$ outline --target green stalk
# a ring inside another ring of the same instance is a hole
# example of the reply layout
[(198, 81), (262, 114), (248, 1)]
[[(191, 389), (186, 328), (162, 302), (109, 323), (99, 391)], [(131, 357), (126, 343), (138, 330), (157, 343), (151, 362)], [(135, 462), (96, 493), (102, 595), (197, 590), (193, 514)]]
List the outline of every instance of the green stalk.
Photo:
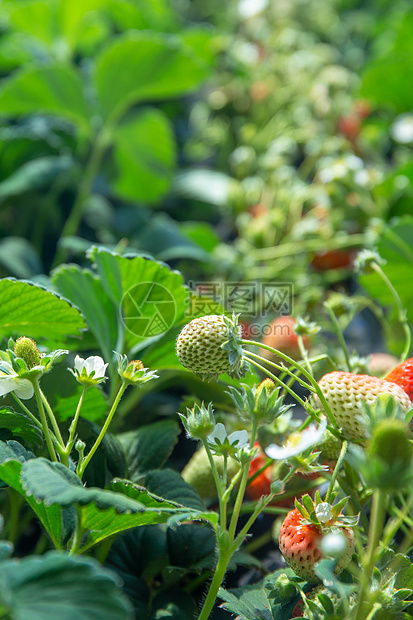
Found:
[[(267, 260), (272, 260), (289, 255), (294, 256), (301, 252), (307, 252), (320, 250), (320, 239), (309, 239), (298, 245), (296, 241), (287, 243), (280, 244), (274, 247), (253, 249), (251, 251), (251, 255), (260, 261)], [(364, 234), (355, 234), (341, 239), (325, 240), (323, 249), (327, 251), (333, 249), (359, 247), (365, 246), (366, 238)]]
[(334, 487), (335, 483), (346, 453), (348, 445), (348, 441), (344, 441), (341, 449), (340, 454), (335, 466), (330, 482), (327, 494), (326, 495), (325, 501), (329, 503)]
[[(249, 462), (243, 466), (244, 468), (233, 511), (230, 522), (229, 528), (229, 532), (230, 540), (233, 541), (235, 536), (236, 528), (238, 521), (241, 505), (244, 498), (245, 490), (248, 479), (249, 469)], [(253, 418), (250, 441), (250, 445), (254, 446), (255, 443), (258, 425), (258, 421)]]
[(369, 531), (368, 544), (367, 552), (363, 562), (364, 570), (362, 574), (361, 582), (358, 599), (358, 603), (356, 611), (355, 620), (363, 620), (368, 617), (370, 610), (370, 605), (375, 602), (371, 600), (371, 594), (369, 591), (369, 586), (373, 572), (379, 553), (379, 545), (385, 517), (386, 507), (386, 493), (381, 489), (376, 489), (373, 495), (372, 509), (372, 513)]
[(335, 330), (337, 336), (344, 354), (347, 366), (349, 372), (352, 372), (352, 368), (350, 358), (347, 347), (344, 337), (343, 332), (341, 328), (337, 318), (333, 310), (327, 302), (323, 304), (327, 311), (329, 315)]
[(227, 569), (232, 553), (232, 546), (228, 544), (228, 540), (223, 544), (219, 542), (219, 554), (217, 563), (212, 581), (210, 585), (209, 590), (201, 611), (198, 617), (198, 620), (208, 620), (210, 614), (212, 610)]
[(94, 444), (88, 454), (82, 462), (78, 468), (77, 473), (80, 479), (81, 479), (86, 468), (99, 446), (102, 441), (107, 430), (110, 424), (119, 403), (123, 394), (127, 387), (128, 383), (123, 382), (114, 401), (110, 411), (104, 425), (101, 430)]
[(202, 441), (207, 454), (211, 469), (218, 495), (220, 517), (219, 526), (221, 532), (226, 526), (226, 502), (223, 496), (223, 489), (213, 457), (211, 450), (208, 443), (205, 437)]
[[(335, 429), (339, 428), (337, 423), (326, 400), (322, 391), (314, 377), (304, 368), (294, 360), (282, 352), (267, 345), (253, 341), (244, 339), (240, 341), (240, 344), (250, 346), (256, 346), (262, 349), (266, 349), (290, 364), (292, 366), (300, 371), (308, 380), (313, 387), (315, 392), (319, 398), (332, 425)], [(261, 357), (261, 359), (265, 364), (268, 361)]]
[(43, 405), (42, 395), (39, 384), (38, 380), (35, 376), (32, 381), (38, 408), (43, 431), (51, 460), (56, 462), (58, 461), (51, 437)]
[(412, 339), (411, 332), (408, 322), (405, 309), (397, 292), (390, 280), (380, 266), (376, 263), (372, 263), (371, 268), (377, 273), (389, 290), (395, 302), (398, 312), (398, 319), (402, 326), (405, 336), (405, 345), (399, 361), (403, 362), (407, 358), (411, 347), (411, 343)]
[(69, 437), (68, 441), (66, 445), (65, 451), (69, 454), (71, 449), (71, 445), (73, 441), (75, 434), (79, 417), (80, 416), (80, 412), (83, 402), (88, 386), (84, 384), (81, 396), (80, 396), (75, 415), (70, 425), (69, 432)]
[(306, 403), (293, 391), (289, 385), (285, 383), (275, 375), (269, 371), (262, 365), (254, 360), (258, 359), (264, 361), (262, 357), (253, 353), (249, 352), (244, 356), (246, 360), (264, 373), (268, 375), (272, 380), (294, 397), (301, 406), (306, 407)]
[(23, 410), (26, 414), (31, 420), (39, 429), (43, 430), (42, 424), (41, 423), (30, 411), (24, 404), (16, 395), (13, 391), (11, 394), (14, 399)]
[(307, 369), (309, 373), (313, 376), (314, 376), (313, 370), (310, 362), (309, 359), (307, 350), (304, 344), (303, 337), (301, 334), (298, 334), (297, 337), (300, 353)]
[(63, 449), (64, 447), (64, 442), (56, 419), (50, 405), (47, 400), (42, 390), (40, 390), (41, 394), (42, 400), (45, 406), (55, 434), (59, 444), (60, 444)]

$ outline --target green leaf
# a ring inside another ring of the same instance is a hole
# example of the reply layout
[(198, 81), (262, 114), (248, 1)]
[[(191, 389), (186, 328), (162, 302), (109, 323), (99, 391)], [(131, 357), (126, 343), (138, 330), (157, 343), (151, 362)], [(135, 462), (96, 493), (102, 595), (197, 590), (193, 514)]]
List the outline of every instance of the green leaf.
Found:
[(87, 101), (85, 97), (82, 79), (78, 72), (71, 66), (62, 64), (34, 69), (30, 68), (18, 71), (1, 83), (0, 90), (0, 115), (16, 117), (21, 115), (45, 113), (67, 119), (83, 130), (89, 130), (90, 116)]
[(182, 524), (177, 528), (168, 528), (167, 533), (168, 549), (171, 566), (199, 571), (206, 569), (212, 569), (216, 561), (215, 553), (216, 541), (216, 534), (208, 525), (200, 523), (194, 523), (190, 524)]
[(204, 510), (204, 504), (195, 490), (191, 485), (184, 481), (179, 472), (169, 469), (150, 471), (145, 477), (145, 484), (149, 491), (160, 496), (196, 510)]
[(0, 281), (0, 333), (6, 336), (14, 335), (19, 336), (23, 335), (35, 338), (46, 338), (50, 340), (63, 340), (70, 335), (80, 335), (81, 330), (86, 327), (85, 323), (78, 310), (71, 305), (68, 301), (49, 291), (33, 283), (6, 278)]
[(20, 413), (15, 412), (12, 408), (3, 406), (0, 409), (0, 440), (4, 441), (13, 438), (17, 440), (21, 440), (22, 443), (31, 446), (41, 447), (43, 443), (43, 435), (39, 428), (25, 415)]
[[(220, 588), (219, 593), (219, 597), (224, 601), (222, 608), (238, 616), (243, 620), (275, 620), (275, 616), (272, 615), (267, 597), (263, 588), (257, 584), (256, 585), (239, 588), (229, 591)], [(277, 620), (286, 620), (291, 618), (291, 609), (289, 615), (284, 618), (276, 616)]]
[(112, 176), (111, 186), (117, 195), (127, 200), (155, 204), (163, 197), (170, 187), (176, 158), (174, 138), (170, 122), (161, 111), (148, 108), (121, 123), (115, 130), (113, 136), (114, 143), (113, 152), (113, 159), (115, 170)]
[(210, 262), (211, 258), (209, 252), (204, 250), (197, 242), (192, 240), (183, 231), (183, 226), (164, 213), (160, 213), (153, 216), (150, 220), (143, 228), (135, 242), (138, 244), (139, 249), (143, 249), (158, 259), (167, 261), (174, 259), (182, 258), (198, 260)]
[[(362, 77), (361, 95), (371, 99), (379, 104), (385, 104), (395, 108), (399, 112), (410, 112), (413, 106), (413, 92), (409, 83), (404, 77), (411, 74), (413, 70), (413, 48), (411, 35), (413, 24), (413, 18), (410, 12), (406, 12), (404, 16), (392, 29), (392, 38), (388, 38), (388, 29), (384, 29), (382, 36), (385, 53), (369, 62)], [(376, 46), (380, 49), (380, 43)]]
[(27, 240), (21, 237), (15, 237), (11, 236), (0, 240), (0, 264), (5, 268), (7, 273), (18, 278), (22, 278), (27, 279), (36, 274), (42, 273), (42, 265), (38, 254), (33, 245)]
[(14, 172), (7, 178), (0, 183), (0, 198), (22, 194), (26, 192), (41, 190), (48, 187), (58, 176), (69, 171), (73, 166), (73, 161), (71, 157), (67, 156), (48, 156), (46, 157), (39, 157), (24, 164)]
[(89, 258), (95, 262), (104, 289), (121, 316), (122, 324), (125, 330), (125, 338), (127, 346), (135, 352), (140, 348), (149, 344), (151, 338), (157, 339), (184, 318), (188, 300), (188, 293), (183, 281), (182, 275), (178, 272), (172, 271), (164, 264), (138, 256), (126, 257), (109, 252), (103, 248), (92, 247), (89, 253)]
[(19, 560), (10, 560), (0, 563), (0, 581), (1, 603), (5, 606), (11, 617), (17, 620), (69, 620), (129, 620), (133, 617), (130, 604), (120, 591), (120, 584), (114, 574), (103, 568), (92, 558), (69, 557), (52, 551), (41, 557), (30, 557)]
[(47, 46), (51, 46), (56, 33), (55, 28), (55, 13), (50, 2), (43, 0), (33, 1), (6, 3), (4, 8), (7, 12), (11, 27), (17, 31), (23, 33), (31, 38), (35, 38)]
[[(109, 0), (59, 0), (58, 5), (60, 25), (62, 36), (73, 51), (81, 44), (83, 40), (97, 28), (97, 35), (104, 32), (98, 25), (105, 21), (104, 11), (109, 4)], [(99, 41), (102, 36), (98, 36)]]
[(111, 117), (118, 120), (130, 106), (137, 103), (180, 96), (194, 90), (206, 76), (205, 67), (190, 50), (183, 45), (180, 37), (148, 32), (130, 32), (117, 38), (101, 53), (96, 62), (95, 84), (104, 118)]
[(20, 444), (14, 441), (4, 442), (0, 440), (0, 479), (24, 497), (45, 528), (52, 540), (56, 548), (61, 548), (62, 531), (62, 512), (60, 506), (55, 506), (47, 507), (43, 503), (37, 502), (35, 498), (26, 495), (26, 492), (22, 485), (20, 480), (22, 464), (30, 459), (35, 460), (34, 456), (31, 452), (27, 452)]
[(128, 470), (131, 480), (136, 480), (143, 474), (150, 470), (162, 467), (166, 462), (176, 444), (180, 430), (178, 423), (174, 420), (164, 420), (152, 424), (140, 427), (133, 431), (120, 435), (119, 438), (125, 450)]
[[(113, 483), (113, 491), (84, 487), (77, 476), (59, 463), (53, 463), (42, 458), (24, 462), (21, 473), (22, 485), (27, 496), (43, 502), (48, 506), (56, 504), (65, 507), (77, 504), (81, 528), (89, 534), (82, 539), (82, 551), (86, 550), (108, 537), (133, 527), (155, 523), (164, 523), (172, 516), (184, 519), (209, 519), (209, 514), (198, 511), (189, 512), (183, 506), (156, 496), (146, 490), (127, 481), (117, 480)], [(211, 512), (212, 519), (216, 516)]]
[(85, 318), (89, 329), (93, 333), (101, 348), (104, 358), (108, 361), (112, 356), (112, 351), (116, 348), (117, 336), (117, 325), (118, 321), (115, 309), (105, 292), (98, 277), (89, 270), (80, 268), (74, 265), (64, 265), (54, 270), (52, 280), (58, 291), (77, 306)]
[(118, 27), (121, 31), (130, 29), (141, 30), (147, 29), (162, 32), (173, 31), (179, 28), (178, 16), (173, 6), (166, 0), (147, 0), (144, 2), (137, 3), (133, 0), (111, 0), (110, 13)]

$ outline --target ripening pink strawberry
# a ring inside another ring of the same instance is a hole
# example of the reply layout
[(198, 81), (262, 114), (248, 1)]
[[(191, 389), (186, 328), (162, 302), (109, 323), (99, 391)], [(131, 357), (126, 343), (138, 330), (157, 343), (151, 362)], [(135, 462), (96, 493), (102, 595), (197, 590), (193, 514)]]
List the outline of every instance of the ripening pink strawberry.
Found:
[(344, 570), (349, 563), (354, 551), (354, 535), (351, 523), (356, 522), (354, 518), (336, 514), (335, 507), (325, 502), (317, 505), (317, 500), (313, 504), (312, 513), (305, 509), (310, 506), (308, 495), (303, 498), (305, 506), (296, 502), (296, 508), (288, 513), (281, 526), (279, 538), (279, 548), (285, 560), (298, 576), (310, 583), (316, 583), (320, 581), (314, 571), (315, 564), (326, 556), (322, 549), (322, 541), (325, 535), (330, 532), (340, 532), (344, 537), (345, 546), (337, 562), (334, 573), (338, 575)]
[[(318, 383), (339, 427), (341, 427), (344, 438), (355, 441), (366, 439), (367, 435), (367, 430), (363, 419), (364, 405), (373, 406), (380, 396), (388, 394), (406, 413), (411, 407), (411, 402), (408, 396), (401, 387), (388, 381), (367, 375), (360, 375), (348, 372), (332, 372), (323, 376)], [(320, 400), (316, 397), (317, 405), (322, 408)]]

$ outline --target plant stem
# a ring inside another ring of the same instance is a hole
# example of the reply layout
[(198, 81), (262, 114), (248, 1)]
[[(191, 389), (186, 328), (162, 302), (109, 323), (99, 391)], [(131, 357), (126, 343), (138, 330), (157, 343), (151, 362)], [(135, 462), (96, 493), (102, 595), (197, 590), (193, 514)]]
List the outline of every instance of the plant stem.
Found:
[(42, 425), (42, 429), (45, 436), (46, 442), (51, 460), (56, 462), (58, 461), (51, 437), (44, 409), (41, 390), (40, 389), (39, 383), (37, 378), (34, 378), (32, 382), (39, 412), (40, 420)]
[[(247, 463), (243, 466), (244, 468), (233, 511), (229, 527), (229, 535), (232, 542), (235, 536), (236, 528), (238, 521), (241, 505), (244, 498), (245, 490), (247, 484), (249, 472), (249, 463)], [(250, 445), (254, 446), (255, 441), (257, 432), (258, 424), (257, 420), (253, 418), (250, 441)]]
[[(268, 350), (288, 363), (295, 368), (297, 368), (308, 380), (313, 387), (323, 406), (327, 416), (329, 418), (333, 428), (338, 429), (338, 425), (334, 417), (322, 391), (314, 377), (304, 368), (294, 360), (280, 351), (264, 344), (249, 340), (242, 339), (239, 344), (255, 346)], [(262, 358), (260, 359), (265, 363), (268, 361)]]
[[(280, 244), (275, 247), (252, 249), (251, 254), (258, 260), (273, 260), (281, 257), (290, 255), (294, 256), (300, 252), (307, 252), (320, 250), (320, 239), (309, 239), (297, 246), (297, 241)], [(362, 234), (356, 234), (341, 238), (337, 238), (331, 241), (325, 240), (323, 249), (326, 250), (350, 247), (363, 247), (366, 242), (366, 237)]]
[(313, 376), (314, 376), (313, 370), (309, 359), (307, 350), (304, 344), (303, 336), (300, 334), (298, 334), (297, 337), (299, 347), (301, 356), (304, 362), (309, 373)]
[(363, 564), (365, 569), (362, 574), (355, 620), (362, 620), (368, 617), (370, 610), (368, 606), (372, 603), (370, 593), (368, 593), (370, 581), (372, 576), (374, 567), (378, 556), (380, 539), (386, 510), (386, 493), (381, 489), (376, 489), (373, 496), (371, 522), (370, 523), (367, 552)]
[(264, 361), (262, 357), (253, 353), (249, 352), (245, 354), (245, 359), (253, 365), (264, 373), (268, 375), (271, 379), (281, 387), (286, 390), (289, 394), (295, 398), (299, 404), (305, 408), (306, 404), (291, 388), (290, 386), (285, 383), (275, 375), (269, 371), (262, 365), (254, 360), (258, 359)]
[(43, 392), (40, 389), (42, 400), (45, 406), (55, 434), (57, 438), (60, 445), (64, 448), (64, 443), (63, 438), (61, 434), (60, 429), (50, 405), (47, 400)]
[(39, 429), (43, 430), (42, 424), (41, 423), (30, 411), (24, 404), (15, 394), (14, 392), (11, 392), (11, 394), (15, 401), (16, 401), (26, 414)]
[(227, 569), (232, 553), (232, 547), (223, 549), (219, 547), (219, 554), (217, 563), (212, 581), (210, 585), (209, 590), (201, 611), (198, 617), (198, 620), (208, 620), (210, 614), (212, 610)]
[(348, 442), (344, 441), (341, 449), (340, 454), (335, 466), (334, 471), (332, 475), (327, 494), (326, 495), (325, 501), (329, 503), (334, 487), (335, 483), (347, 450)]
[(223, 496), (223, 489), (213, 457), (211, 450), (206, 439), (203, 439), (203, 444), (208, 457), (212, 473), (216, 487), (218, 495), (220, 516), (219, 525), (220, 531), (226, 528), (226, 502)]
[(389, 290), (396, 304), (398, 312), (398, 318), (405, 334), (405, 345), (399, 361), (403, 362), (408, 356), (411, 346), (412, 337), (405, 310), (398, 294), (392, 283), (378, 263), (372, 263), (371, 268), (377, 273)]
[(9, 511), (7, 523), (8, 523), (7, 536), (7, 540), (14, 544), (15, 544), (17, 537), (19, 521), (19, 514), (22, 501), (22, 496), (13, 489), (9, 487), (8, 491), (9, 499)]
[(333, 325), (339, 341), (344, 354), (348, 371), (352, 373), (352, 368), (350, 358), (347, 347), (344, 337), (343, 332), (341, 328), (337, 318), (333, 310), (327, 302), (323, 304), (327, 311), (329, 315)]
[(108, 428), (123, 394), (126, 389), (128, 384), (123, 382), (119, 389), (110, 411), (104, 425), (101, 430), (94, 444), (88, 454), (78, 468), (77, 473), (80, 479), (81, 479), (85, 470), (91, 459), (101, 443)]
[(81, 409), (88, 385), (83, 385), (83, 389), (80, 397), (74, 417), (70, 425), (69, 432), (69, 438), (65, 450), (67, 452), (71, 450), (71, 444), (74, 438)]

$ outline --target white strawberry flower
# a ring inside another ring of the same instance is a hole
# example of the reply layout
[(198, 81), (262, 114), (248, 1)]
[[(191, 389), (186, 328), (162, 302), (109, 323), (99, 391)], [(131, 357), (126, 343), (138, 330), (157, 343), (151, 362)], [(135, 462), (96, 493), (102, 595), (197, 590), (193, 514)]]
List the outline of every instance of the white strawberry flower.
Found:
[(86, 385), (96, 385), (106, 380), (105, 372), (108, 365), (100, 356), (91, 356), (85, 359), (84, 359), (77, 355), (74, 361), (74, 369), (69, 369), (75, 377), (79, 383)]
[(20, 377), (14, 370), (11, 363), (5, 361), (1, 361), (0, 372), (0, 396), (4, 396), (9, 393), (14, 392), (17, 397), (23, 400), (28, 400), (34, 395), (34, 389), (32, 383), (28, 380)]
[(207, 441), (215, 454), (235, 454), (248, 447), (248, 434), (247, 430), (236, 431), (228, 435), (224, 425), (221, 423), (217, 423), (212, 433), (208, 436)]
[(317, 428), (314, 424), (310, 424), (303, 432), (294, 432), (288, 439), (284, 447), (282, 447), (275, 444), (271, 444), (266, 448), (265, 452), (269, 458), (276, 460), (284, 460), (294, 456), (297, 456), (304, 452), (309, 448), (317, 444), (320, 440), (327, 426), (327, 421), (324, 419)]

